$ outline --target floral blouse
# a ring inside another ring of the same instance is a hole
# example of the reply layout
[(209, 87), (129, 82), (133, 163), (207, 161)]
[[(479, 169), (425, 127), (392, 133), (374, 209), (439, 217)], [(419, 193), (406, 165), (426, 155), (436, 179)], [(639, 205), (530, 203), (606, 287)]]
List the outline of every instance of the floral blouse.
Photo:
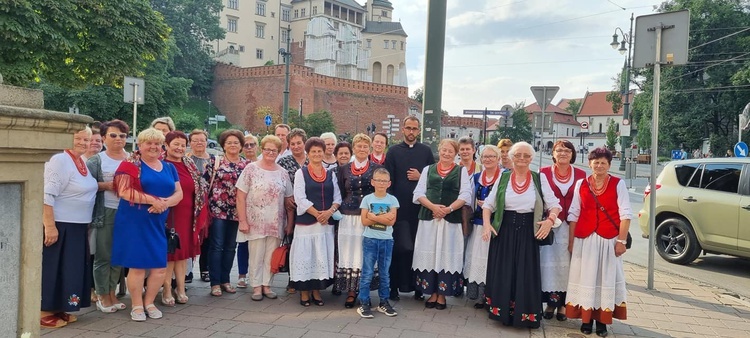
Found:
[(213, 183), (210, 187), (208, 197), (211, 216), (218, 219), (238, 221), (236, 202), (236, 184), (240, 175), (249, 161), (240, 157), (238, 163), (233, 163), (229, 161), (223, 156), (214, 157), (207, 163), (203, 177), (210, 184), (213, 173), (216, 166), (216, 161), (220, 161), (214, 178)]

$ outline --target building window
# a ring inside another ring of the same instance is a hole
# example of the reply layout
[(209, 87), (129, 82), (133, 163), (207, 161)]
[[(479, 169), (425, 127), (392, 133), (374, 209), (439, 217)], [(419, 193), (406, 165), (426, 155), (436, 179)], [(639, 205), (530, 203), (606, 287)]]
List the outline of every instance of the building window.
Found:
[(287, 42), (287, 41), (289, 34), (288, 30), (284, 29), (282, 29), (281, 32), (281, 42)]
[(228, 8), (238, 10), (239, 0), (228, 0)]
[(316, 15), (317, 13), (317, 6), (313, 6), (312, 11), (312, 15)]
[(371, 39), (367, 39), (366, 42), (366, 48), (371, 48), (372, 41)]
[(259, 38), (264, 38), (264, 31), (265, 25), (260, 24), (256, 24), (256, 37)]
[(303, 8), (301, 10), (301, 17), (305, 17), (306, 15), (306, 10), (307, 9)]
[(263, 16), (265, 16), (266, 8), (266, 4), (261, 2), (257, 2), (256, 5), (256, 15)]
[(295, 19), (299, 17), (299, 10), (294, 10), (294, 17)]
[(387, 19), (388, 15), (388, 11), (384, 10), (382, 10), (381, 16), (384, 17), (386, 17)]
[(290, 9), (288, 9), (284, 8), (283, 10), (282, 8), (282, 21), (289, 22), (290, 20)]
[(238, 28), (238, 19), (234, 18), (228, 18), (227, 23), (227, 31), (236, 33)]
[(263, 56), (263, 49), (256, 49), (256, 57), (257, 59), (261, 59), (265, 58)]
[(405, 42), (403, 41), (400, 42), (401, 50), (404, 50), (405, 48)]
[(389, 47), (389, 40), (384, 40), (384, 49), (388, 49)]
[(396, 49), (396, 45), (397, 41), (395, 40), (390, 41), (392, 42), (392, 49), (396, 50), (394, 49)]

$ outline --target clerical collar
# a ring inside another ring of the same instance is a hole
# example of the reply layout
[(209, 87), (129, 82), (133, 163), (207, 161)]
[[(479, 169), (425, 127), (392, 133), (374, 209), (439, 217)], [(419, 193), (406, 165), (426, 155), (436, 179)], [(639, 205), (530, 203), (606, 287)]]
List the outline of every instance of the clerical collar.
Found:
[(367, 164), (368, 160), (368, 159), (363, 160), (365, 161), (360, 162), (356, 160), (356, 157), (353, 163), (356, 169), (360, 169), (364, 167)]

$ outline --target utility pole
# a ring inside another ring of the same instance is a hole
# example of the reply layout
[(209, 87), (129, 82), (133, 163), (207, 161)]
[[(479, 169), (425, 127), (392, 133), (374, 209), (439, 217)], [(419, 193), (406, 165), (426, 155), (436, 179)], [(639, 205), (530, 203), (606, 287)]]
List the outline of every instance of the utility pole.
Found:
[(421, 136), (421, 140), (432, 149), (433, 155), (437, 158), (438, 146), (440, 139), (440, 134), (442, 111), (442, 97), (445, 39), (447, 11), (447, 0), (430, 0), (428, 8), (427, 39), (426, 48), (423, 106), (423, 120)]
[(285, 86), (283, 100), (283, 110), (282, 115), (284, 124), (288, 124), (289, 104), (289, 100), (290, 72), (289, 72), (291, 57), (290, 42), (290, 38), (291, 30), (289, 24), (287, 28), (287, 33), (286, 50), (282, 48), (278, 52), (284, 57), (285, 65)]

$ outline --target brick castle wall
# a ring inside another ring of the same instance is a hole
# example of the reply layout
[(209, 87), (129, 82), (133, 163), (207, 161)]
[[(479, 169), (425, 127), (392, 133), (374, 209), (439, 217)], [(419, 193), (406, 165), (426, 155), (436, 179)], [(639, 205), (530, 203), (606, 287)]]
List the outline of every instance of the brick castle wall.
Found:
[[(402, 120), (408, 114), (410, 106), (416, 102), (408, 98), (408, 88), (325, 76), (314, 73), (311, 68), (292, 64), (290, 68), (290, 109), (298, 109), (302, 98), (302, 111), (304, 115), (323, 110), (331, 112), (338, 134), (345, 133), (365, 132), (368, 125), (375, 123), (378, 131), (382, 131), (382, 121), (387, 120), (387, 115), (391, 114)], [(234, 124), (243, 125), (248, 130), (254, 133), (265, 133), (266, 128), (262, 117), (256, 113), (257, 107), (268, 106), (275, 112), (273, 124), (281, 123), (281, 112), (283, 108), (284, 74), (284, 65), (242, 68), (229, 65), (217, 64), (215, 69), (213, 91), (211, 97), (212, 101), (225, 116)], [(296, 116), (289, 116), (291, 121)], [(395, 137), (400, 138), (400, 131)]]

